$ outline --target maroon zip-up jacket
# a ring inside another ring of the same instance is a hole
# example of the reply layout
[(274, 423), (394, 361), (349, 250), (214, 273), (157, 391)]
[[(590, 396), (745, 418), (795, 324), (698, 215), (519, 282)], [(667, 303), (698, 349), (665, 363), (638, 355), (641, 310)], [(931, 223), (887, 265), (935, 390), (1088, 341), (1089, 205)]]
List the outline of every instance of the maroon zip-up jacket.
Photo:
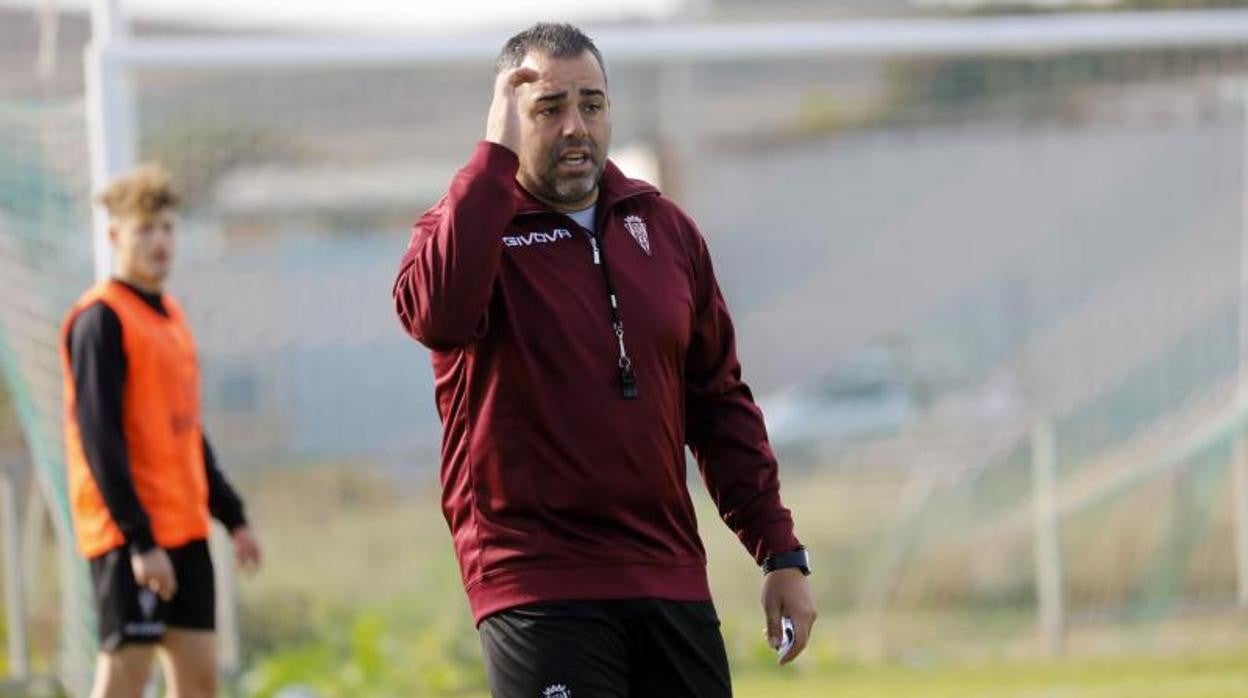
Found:
[[(597, 237), (530, 196), (517, 184), (518, 156), (503, 146), (482, 141), (451, 183), (448, 194), (418, 220), (392, 290), (397, 313), (407, 332), (432, 350), (437, 408), (444, 427), (441, 474), (442, 502), (475, 620), (511, 607), (538, 601), (650, 597), (677, 600), (709, 600), (705, 556), (687, 487), (684, 446), (689, 444), (722, 517), (756, 559), (797, 548), (790, 512), (781, 504), (776, 461), (769, 446), (762, 417), (740, 375), (731, 320), (714, 276), (707, 245), (692, 221), (652, 186), (626, 177), (610, 162), (604, 170), (597, 207)], [(623, 388), (611, 296), (615, 295), (637, 395), (630, 399)]]

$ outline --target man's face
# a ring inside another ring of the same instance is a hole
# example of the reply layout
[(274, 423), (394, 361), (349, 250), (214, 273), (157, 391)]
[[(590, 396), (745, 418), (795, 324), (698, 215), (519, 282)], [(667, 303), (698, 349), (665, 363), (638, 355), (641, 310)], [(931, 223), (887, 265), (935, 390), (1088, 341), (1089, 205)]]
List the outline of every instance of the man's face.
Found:
[(110, 238), (114, 246), (116, 270), (119, 277), (149, 288), (159, 288), (168, 275), (172, 264), (174, 248), (173, 225), (171, 216), (166, 211), (147, 216), (128, 216), (115, 218), (110, 221)]
[(521, 137), (519, 182), (531, 194), (559, 211), (576, 211), (590, 207), (598, 197), (598, 182), (604, 169), (611, 133), (609, 103), (603, 71), (592, 54), (586, 51), (574, 58), (553, 58), (540, 52), (529, 52), (521, 66), (534, 69), (538, 74), (538, 80), (520, 86), (518, 95), (521, 114)]

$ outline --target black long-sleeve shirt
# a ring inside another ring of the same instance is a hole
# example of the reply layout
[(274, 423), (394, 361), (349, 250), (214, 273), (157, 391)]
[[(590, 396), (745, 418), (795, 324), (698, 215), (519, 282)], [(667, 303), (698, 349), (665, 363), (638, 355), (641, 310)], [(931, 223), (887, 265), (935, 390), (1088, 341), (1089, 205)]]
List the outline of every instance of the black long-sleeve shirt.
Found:
[[(69, 333), (68, 348), (77, 401), (76, 412), (82, 445), (90, 470), (110, 514), (133, 552), (145, 552), (156, 546), (147, 512), (143, 508), (134, 487), (122, 418), (123, 395), (127, 367), (122, 338), (122, 325), (116, 313), (104, 303), (98, 301), (82, 311), (74, 321)], [(203, 457), (207, 478), (210, 513), (231, 531), (246, 524), (243, 502), (217, 465), (215, 455), (205, 433), (203, 437)], [(168, 314), (159, 295), (145, 292), (129, 284), (120, 282), (163, 316)]]

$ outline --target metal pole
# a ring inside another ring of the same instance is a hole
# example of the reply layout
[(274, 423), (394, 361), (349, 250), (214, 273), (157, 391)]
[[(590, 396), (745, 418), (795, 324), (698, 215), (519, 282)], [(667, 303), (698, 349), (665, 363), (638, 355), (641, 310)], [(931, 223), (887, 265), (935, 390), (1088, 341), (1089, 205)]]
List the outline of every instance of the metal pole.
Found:
[[(1018, 56), (1047, 55), (1085, 50), (1115, 51), (1183, 47), (1237, 46), (1248, 40), (1248, 10), (1212, 10), (989, 17), (950, 19), (890, 19), (855, 21), (669, 24), (594, 31), (595, 40), (612, 65), (684, 62), (703, 63), (843, 57), (929, 57), (985, 54)], [(113, 56), (128, 66), (215, 70), (253, 66), (340, 66), (489, 63), (507, 36), (492, 32), (458, 36), (428, 37), (416, 42), (405, 38), (339, 38), (225, 37), (139, 38), (115, 44)]]
[[(135, 159), (133, 109), (129, 81), (125, 74), (126, 67), (112, 56), (112, 51), (125, 45), (128, 35), (121, 15), (120, 0), (95, 0), (92, 9), (92, 40), (86, 49), (84, 60), (88, 136), (92, 192), (99, 192), (112, 177), (132, 167)], [(111, 273), (112, 253), (108, 238), (107, 213), (100, 204), (93, 202), (93, 247), (95, 276), (97, 280), (106, 279)]]
[(210, 540), (216, 578), (216, 617), (219, 653), (219, 669), (226, 678), (232, 690), (233, 683), (241, 673), (241, 657), (237, 605), (237, 587), (232, 540), (223, 528), (214, 526), (213, 533)]
[(1040, 419), (1033, 427), (1031, 437), (1031, 457), (1033, 484), (1034, 522), (1034, 554), (1041, 640), (1047, 656), (1057, 656), (1063, 652), (1065, 628), (1060, 538), (1060, 525), (1057, 506), (1055, 445), (1051, 423), (1046, 419)]
[(3, 552), (5, 603), (7, 626), (9, 672), (11, 677), (20, 682), (28, 679), (30, 670), (26, 628), (26, 617), (24, 583), (21, 561), (19, 522), (15, 489), (11, 474), (7, 468), (0, 468), (0, 531), (3, 537)]
[(36, 72), (40, 79), (45, 81), (53, 79), (56, 70), (59, 32), (59, 14), (56, 4), (56, 0), (44, 0), (40, 10), (38, 56), (36, 67)]
[[(1237, 419), (1248, 411), (1248, 86), (1240, 85), (1233, 92), (1241, 114), (1240, 175), (1241, 197), (1239, 301), (1239, 348), (1238, 381), (1234, 406)], [(1231, 474), (1234, 537), (1237, 575), (1237, 601), (1240, 608), (1248, 608), (1248, 438), (1242, 424), (1235, 431), (1232, 453)]]
[(1237, 432), (1233, 443), (1231, 476), (1232, 480), (1234, 515), (1233, 519), (1237, 577), (1237, 603), (1240, 608), (1248, 608), (1248, 441), (1241, 426)]
[[(657, 120), (656, 143), (660, 166), (661, 185), (666, 195), (687, 204), (683, 199), (688, 190), (687, 183), (693, 175), (692, 169), (699, 148), (698, 129), (689, 129), (688, 125), (695, 122), (695, 65), (687, 60), (678, 60), (665, 63), (658, 67), (657, 100), (659, 104), (654, 116)], [(709, 9), (706, 0), (685, 0), (679, 19), (691, 25), (703, 20)]]
[(48, 515), (46, 504), (37, 477), (31, 477), (26, 498), (26, 507), (22, 529), (22, 535), (19, 547), (22, 552), (23, 588), (34, 588), (39, 559), (39, 554), (45, 531), (46, 516)]
[[(123, 71), (127, 68), (111, 57), (110, 51), (115, 47), (124, 45), (127, 33), (121, 10), (121, 0), (93, 0), (91, 7), (92, 39), (84, 54), (86, 110), (92, 191), (97, 193), (111, 177), (131, 166), (134, 160), (132, 112), (128, 85)], [(96, 624), (93, 608), (86, 598), (89, 588), (81, 558), (72, 546), (73, 534), (61, 529), (60, 567), (62, 620), (61, 659), (61, 679), (70, 695), (86, 694), (91, 684), (95, 644), (92, 630)], [(111, 274), (112, 256), (108, 235), (107, 215), (103, 207), (93, 201), (93, 253), (95, 278), (105, 279)]]

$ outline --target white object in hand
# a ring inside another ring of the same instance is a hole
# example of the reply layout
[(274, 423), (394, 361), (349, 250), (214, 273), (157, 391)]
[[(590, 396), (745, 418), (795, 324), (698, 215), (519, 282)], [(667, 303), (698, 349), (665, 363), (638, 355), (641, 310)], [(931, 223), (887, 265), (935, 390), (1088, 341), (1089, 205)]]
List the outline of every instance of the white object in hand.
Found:
[(791, 618), (786, 616), (781, 618), (782, 632), (782, 638), (781, 643), (777, 651), (779, 659), (783, 660), (793, 648), (795, 639), (795, 631), (793, 622)]

